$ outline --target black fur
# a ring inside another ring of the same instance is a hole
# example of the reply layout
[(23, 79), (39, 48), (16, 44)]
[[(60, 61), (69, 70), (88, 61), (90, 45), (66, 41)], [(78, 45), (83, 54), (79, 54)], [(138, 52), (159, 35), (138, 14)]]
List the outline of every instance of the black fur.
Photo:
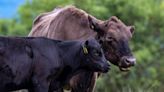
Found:
[[(71, 77), (77, 73), (85, 70), (86, 71), (107, 72), (109, 68), (109, 64), (107, 63), (100, 46), (95, 39), (92, 39), (84, 42), (76, 41), (67, 42), (55, 40), (53, 40), (41, 37), (36, 38), (34, 37), (0, 37), (0, 87), (0, 91), (3, 92), (13, 91), (21, 89), (27, 89), (31, 92), (49, 92), (60, 89), (68, 82)], [(88, 52), (89, 53), (84, 53), (83, 48), (87, 48)]]

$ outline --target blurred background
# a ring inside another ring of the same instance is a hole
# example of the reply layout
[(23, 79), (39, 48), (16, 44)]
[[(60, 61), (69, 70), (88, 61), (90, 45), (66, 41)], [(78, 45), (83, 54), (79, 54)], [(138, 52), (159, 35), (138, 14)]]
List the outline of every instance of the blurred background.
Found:
[(45, 12), (52, 11), (55, 7), (60, 6), (73, 5), (84, 10), (97, 18), (102, 20), (106, 20), (112, 16), (116, 16), (122, 20), (125, 24), (130, 25), (135, 25), (135, 33), (132, 40), (131, 39), (130, 45), (132, 49), (137, 60), (137, 65), (128, 72), (121, 72), (117, 67), (113, 65), (109, 73), (103, 75), (98, 79), (96, 88), (96, 92), (164, 92), (164, 0), (0, 0), (0, 36), (27, 36), (31, 29), (34, 18), (39, 14)]

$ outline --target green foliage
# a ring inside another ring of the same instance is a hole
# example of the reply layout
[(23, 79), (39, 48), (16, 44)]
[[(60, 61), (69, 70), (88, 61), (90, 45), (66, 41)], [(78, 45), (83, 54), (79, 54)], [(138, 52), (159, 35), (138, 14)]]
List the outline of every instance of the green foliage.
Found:
[(96, 88), (96, 92), (163, 92), (164, 90), (164, 52), (164, 0), (32, 0), (28, 1), (19, 8), (19, 16), (17, 19), (7, 20), (0, 20), (0, 33), (3, 35), (27, 35), (30, 31), (33, 19), (39, 14), (45, 12), (53, 10), (56, 6), (63, 6), (72, 4), (84, 10), (100, 19), (104, 20), (114, 15), (120, 18), (124, 22), (128, 25), (135, 25), (136, 30), (130, 45), (133, 50), (134, 54), (137, 59), (137, 65), (128, 72), (121, 72), (117, 67), (113, 65), (111, 69), (113, 69), (107, 74), (103, 74), (98, 80)]
[(25, 25), (22, 25), (14, 19), (12, 20), (0, 20), (0, 35), (4, 35), (3, 36), (5, 35), (10, 36), (14, 36), (18, 35), (23, 36), (24, 35), (25, 37), (25, 34), (28, 34), (26, 30), (25, 32), (26, 28)]

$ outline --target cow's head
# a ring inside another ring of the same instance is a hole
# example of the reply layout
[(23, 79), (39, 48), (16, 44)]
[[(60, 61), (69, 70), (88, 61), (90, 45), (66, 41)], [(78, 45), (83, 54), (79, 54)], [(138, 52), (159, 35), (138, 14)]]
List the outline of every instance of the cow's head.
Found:
[(96, 72), (104, 72), (104, 73), (108, 72), (108, 71), (110, 67), (110, 66), (107, 61), (105, 57), (102, 49), (99, 43), (94, 39), (92, 39), (85, 41), (85, 42), (82, 46), (82, 52), (84, 56), (85, 60), (82, 61), (84, 66), (88, 67), (87, 68)]
[(131, 38), (134, 31), (134, 27), (132, 26), (127, 26), (120, 20), (116, 17), (112, 16), (109, 20), (102, 23), (95, 23), (97, 22), (91, 19), (93, 18), (89, 18), (91, 26), (91, 28), (97, 32), (97, 38), (102, 45), (105, 55), (106, 58), (112, 63), (116, 65), (123, 71), (127, 71), (129, 67), (134, 66), (136, 61), (136, 60), (133, 56), (129, 47), (129, 45), (128, 43)]

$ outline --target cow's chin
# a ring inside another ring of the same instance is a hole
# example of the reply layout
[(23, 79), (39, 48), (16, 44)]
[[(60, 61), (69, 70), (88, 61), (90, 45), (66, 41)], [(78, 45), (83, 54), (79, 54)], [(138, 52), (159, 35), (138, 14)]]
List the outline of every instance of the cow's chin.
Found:
[(118, 63), (118, 66), (120, 70), (121, 71), (125, 72), (130, 71), (131, 67), (130, 65), (126, 65), (126, 67), (124, 64), (124, 66), (120, 63)]
[[(126, 72), (130, 70), (131, 66), (127, 65), (125, 65), (123, 66), (121, 62), (123, 61), (119, 60), (119, 57), (110, 56), (110, 55), (109, 53), (106, 57), (109, 61), (110, 62), (114, 65), (115, 65), (121, 70), (119, 71), (123, 71)], [(112, 58), (111, 59), (111, 57), (112, 57)]]
[(120, 71), (121, 71), (125, 72), (130, 71), (130, 67), (125, 67), (127, 68), (123, 67), (119, 67)]
[(119, 71), (123, 71), (126, 72), (130, 70), (131, 66), (127, 65), (123, 65), (120, 63), (118, 63), (122, 61), (117, 60), (119, 61), (114, 61), (114, 59), (112, 63), (111, 61), (111, 63), (116, 66), (121, 70)]

